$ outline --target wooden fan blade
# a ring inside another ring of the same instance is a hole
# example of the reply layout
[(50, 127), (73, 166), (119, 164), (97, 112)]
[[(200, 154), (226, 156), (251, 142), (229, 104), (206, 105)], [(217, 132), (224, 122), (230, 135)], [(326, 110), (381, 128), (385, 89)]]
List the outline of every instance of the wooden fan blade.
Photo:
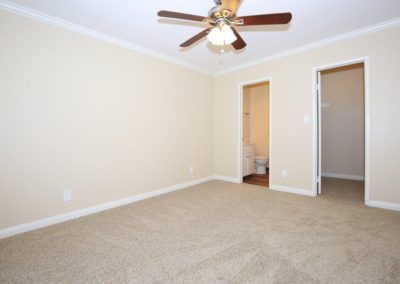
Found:
[(201, 32), (188, 40), (180, 45), (180, 47), (188, 47), (198, 41), (204, 37), (208, 35), (208, 34), (212, 28), (207, 28), (209, 29), (206, 29)]
[(189, 14), (182, 13), (169, 11), (162, 10), (158, 12), (158, 16), (161, 17), (171, 18), (178, 19), (194, 21), (202, 22), (205, 18), (205, 17)]
[(290, 22), (292, 18), (292, 14), (290, 13), (278, 13), (274, 14), (271, 14), (257, 15), (238, 17), (236, 20), (235, 24), (239, 26), (263, 25), (273, 25), (286, 24)]
[(237, 50), (243, 49), (247, 44), (245, 42), (235, 28), (231, 27), (232, 29), (232, 30), (237, 38), (237, 40), (236, 41), (232, 43), (232, 46)]
[(221, 7), (221, 11), (226, 10), (232, 11), (231, 12), (231, 16), (235, 15), (239, 7), (241, 0), (223, 0), (222, 3)]

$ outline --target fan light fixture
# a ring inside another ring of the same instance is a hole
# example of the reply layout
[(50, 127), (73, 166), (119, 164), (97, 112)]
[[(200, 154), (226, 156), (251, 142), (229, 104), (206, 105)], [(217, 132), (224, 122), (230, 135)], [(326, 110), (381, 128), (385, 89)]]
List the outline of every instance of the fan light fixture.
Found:
[(207, 37), (210, 42), (214, 45), (218, 45), (219, 46), (231, 44), (237, 40), (237, 38), (234, 33), (230, 26), (228, 24), (221, 22), (221, 24), (219, 24), (211, 30)]
[[(178, 12), (162, 10), (157, 13), (159, 17), (191, 21), (203, 23), (207, 25), (207, 26), (204, 30), (190, 38), (181, 44), (180, 47), (187, 48), (205, 37), (214, 45), (222, 46), (231, 44), (235, 50), (240, 50), (246, 47), (246, 43), (240, 35), (237, 28), (248, 26), (271, 25), (279, 25), (288, 24), (292, 18), (292, 14), (288, 12), (284, 13), (264, 14), (245, 16), (237, 16), (237, 11), (242, 0), (214, 0), (215, 6), (211, 8), (206, 16), (202, 16)], [(220, 52), (223, 52), (222, 47)]]

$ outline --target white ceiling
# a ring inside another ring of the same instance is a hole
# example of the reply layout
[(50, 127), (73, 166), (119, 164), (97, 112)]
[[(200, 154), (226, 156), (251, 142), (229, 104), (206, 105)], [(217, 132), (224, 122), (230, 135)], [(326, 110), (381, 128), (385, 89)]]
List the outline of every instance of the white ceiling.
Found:
[(269, 0), (265, 1), (243, 0), (237, 15), (245, 15), (284, 12), (290, 12), (294, 15), (291, 24), (287, 26), (269, 26), (247, 27), (238, 28), (242, 36), (248, 45), (244, 50), (237, 52), (229, 47), (223, 55), (205, 39), (188, 49), (180, 49), (179, 44), (196, 34), (204, 28), (205, 24), (163, 19), (159, 19), (156, 14), (160, 10), (168, 10), (207, 16), (208, 11), (214, 4), (213, 0), (193, 0), (189, 1), (177, 0), (161, 1), (157, 0), (35, 0), (13, 0), (9, 1), (49, 15), (110, 35), (151, 50), (156, 51), (214, 73), (237, 66), (287, 50), (393, 19), (400, 18), (400, 0), (332, 0), (328, 1), (314, 0)]

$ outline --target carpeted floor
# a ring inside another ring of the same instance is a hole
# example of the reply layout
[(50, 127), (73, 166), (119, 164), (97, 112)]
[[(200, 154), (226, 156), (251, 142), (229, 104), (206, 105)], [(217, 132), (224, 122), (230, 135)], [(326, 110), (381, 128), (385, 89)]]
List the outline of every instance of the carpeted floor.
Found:
[(246, 184), (233, 184), (214, 181), (83, 218), (6, 239), (0, 240), (0, 283), (400, 283), (400, 213), (363, 206), (363, 186), (361, 182), (324, 179), (323, 196), (315, 198), (271, 191), (263, 187)]

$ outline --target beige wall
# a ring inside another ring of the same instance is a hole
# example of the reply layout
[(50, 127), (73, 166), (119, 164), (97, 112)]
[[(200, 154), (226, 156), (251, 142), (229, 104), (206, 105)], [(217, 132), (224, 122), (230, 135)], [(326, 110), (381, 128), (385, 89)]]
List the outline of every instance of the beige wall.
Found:
[(364, 176), (364, 72), (363, 63), (349, 66), (337, 68), (321, 72), (321, 99), (322, 103), (321, 114), (321, 128), (322, 174), (335, 174), (362, 177)]
[[(12, 14), (0, 10), (0, 217), (0, 229), (11, 226), (155, 190), (213, 174), (213, 77), (154, 58)], [(63, 203), (63, 192), (67, 189), (72, 189), (72, 202)], [(189, 176), (187, 168), (192, 165), (196, 168), (193, 176)]]
[[(312, 68), (369, 55), (370, 67), (370, 151), (370, 199), (394, 203), (400, 203), (399, 181), (397, 172), (400, 156), (398, 149), (400, 142), (400, 113), (398, 109), (400, 102), (400, 86), (399, 82), (400, 70), (400, 28), (392, 28), (386, 30), (342, 41), (260, 64), (219, 76), (215, 80), (215, 127), (214, 131), (215, 139), (214, 159), (216, 175), (238, 178), (238, 131), (237, 120), (238, 84), (271, 76), (271, 91), (272, 133), (270, 141), (273, 155), (270, 167), (270, 184), (280, 186), (312, 191), (313, 182), (313, 123), (304, 124), (304, 115), (310, 115), (312, 120), (314, 111), (313, 100)], [(288, 169), (288, 178), (281, 177), (281, 169)]]
[(244, 143), (251, 143), (255, 145), (255, 155), (260, 156), (269, 157), (269, 87), (268, 82), (256, 84), (243, 87), (243, 109), (244, 113), (248, 113), (251, 115), (244, 115), (243, 120), (243, 131)]

